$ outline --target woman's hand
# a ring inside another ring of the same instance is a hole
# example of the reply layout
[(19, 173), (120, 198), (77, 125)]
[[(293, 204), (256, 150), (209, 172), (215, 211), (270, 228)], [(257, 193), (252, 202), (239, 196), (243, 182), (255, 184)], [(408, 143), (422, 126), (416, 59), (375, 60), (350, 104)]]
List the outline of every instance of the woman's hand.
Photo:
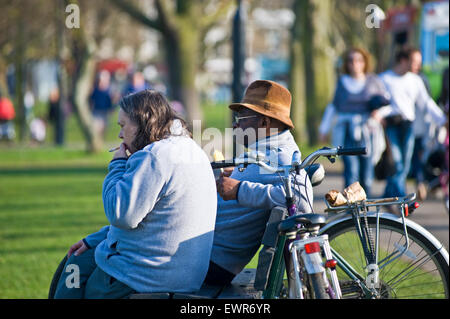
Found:
[(88, 248), (83, 241), (83, 240), (78, 241), (78, 242), (71, 246), (67, 254), (69, 258), (73, 253), (76, 257), (77, 256), (81, 255), (84, 251), (88, 250)]
[(120, 158), (128, 158), (127, 152), (126, 151), (127, 149), (125, 144), (123, 143), (121, 143), (119, 148), (115, 153), (113, 159)]

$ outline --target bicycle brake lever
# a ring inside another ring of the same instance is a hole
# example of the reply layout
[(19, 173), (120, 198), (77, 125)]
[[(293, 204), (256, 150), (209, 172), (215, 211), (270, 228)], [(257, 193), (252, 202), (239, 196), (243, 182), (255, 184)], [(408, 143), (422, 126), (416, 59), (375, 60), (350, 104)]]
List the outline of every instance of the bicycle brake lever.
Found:
[(335, 157), (329, 156), (327, 156), (327, 158), (330, 162), (334, 164), (336, 160)]

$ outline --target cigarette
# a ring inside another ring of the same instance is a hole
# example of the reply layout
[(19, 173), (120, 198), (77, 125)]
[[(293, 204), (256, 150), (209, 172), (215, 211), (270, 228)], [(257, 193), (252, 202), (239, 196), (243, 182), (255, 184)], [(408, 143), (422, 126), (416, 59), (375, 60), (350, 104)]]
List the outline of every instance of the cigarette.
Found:
[[(224, 156), (223, 155), (220, 151), (216, 150), (215, 150), (213, 154), (213, 157), (214, 161), (221, 161), (225, 160)], [(224, 169), (222, 168), (220, 168), (220, 172), (223, 173), (224, 171)]]
[(113, 148), (109, 150), (109, 152), (113, 152), (118, 150), (119, 148), (120, 150), (120, 146)]

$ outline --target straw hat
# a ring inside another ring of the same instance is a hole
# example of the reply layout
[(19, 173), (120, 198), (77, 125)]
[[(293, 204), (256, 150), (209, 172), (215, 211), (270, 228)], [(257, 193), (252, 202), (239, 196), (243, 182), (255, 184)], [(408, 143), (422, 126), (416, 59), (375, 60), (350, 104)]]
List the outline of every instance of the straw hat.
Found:
[(245, 107), (263, 115), (279, 120), (291, 128), (295, 128), (290, 118), (291, 96), (290, 92), (285, 88), (276, 82), (265, 80), (258, 80), (251, 83), (246, 90), (242, 102), (229, 104), (229, 108), (234, 111), (238, 111), (239, 107)]

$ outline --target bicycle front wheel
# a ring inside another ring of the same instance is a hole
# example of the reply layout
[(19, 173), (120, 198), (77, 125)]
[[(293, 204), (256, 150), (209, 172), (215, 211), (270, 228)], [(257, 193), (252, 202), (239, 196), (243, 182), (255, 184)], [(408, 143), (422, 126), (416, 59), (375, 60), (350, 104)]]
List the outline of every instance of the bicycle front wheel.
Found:
[[(375, 296), (359, 286), (355, 277), (365, 283), (367, 276), (368, 259), (352, 218), (348, 218), (325, 226), (322, 232), (328, 234), (331, 247), (345, 262), (347, 267), (338, 266), (338, 276), (344, 298), (398, 298), (402, 299), (411, 298), (449, 298), (448, 279), (449, 266), (448, 261), (448, 255), (445, 250), (429, 232), (413, 222), (407, 220), (407, 231), (410, 245), (406, 248), (406, 237), (404, 231), (404, 226), (400, 219), (392, 215), (382, 213), (379, 220), (378, 271), (379, 280), (377, 285), (373, 288), (376, 292)], [(374, 240), (376, 232), (376, 217), (372, 215), (366, 218), (375, 248)], [(399, 255), (401, 251), (405, 252), (399, 257), (394, 260), (394, 255)], [(361, 217), (361, 226), (365, 225), (365, 221)]]

